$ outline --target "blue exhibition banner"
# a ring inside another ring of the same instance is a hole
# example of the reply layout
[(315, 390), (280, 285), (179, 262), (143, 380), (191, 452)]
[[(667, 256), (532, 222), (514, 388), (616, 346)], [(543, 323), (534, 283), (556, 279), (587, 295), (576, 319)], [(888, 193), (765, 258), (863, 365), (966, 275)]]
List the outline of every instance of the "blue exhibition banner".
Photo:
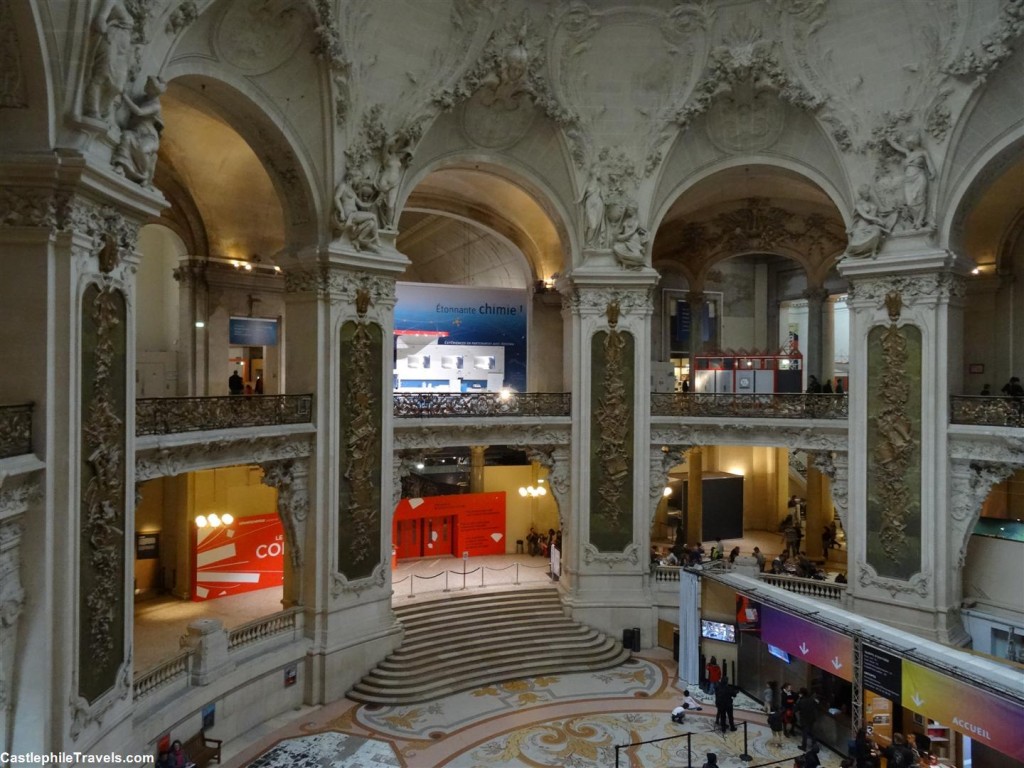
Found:
[(229, 317), (229, 344), (244, 346), (276, 346), (278, 342), (278, 319), (270, 318)]
[(421, 334), (438, 336), (437, 345), (488, 346), (504, 346), (505, 370), (505, 385), (516, 391), (525, 392), (527, 384), (527, 312), (529, 296), (525, 289), (473, 288), (427, 284), (399, 283), (397, 287), (397, 303), (395, 311), (395, 334)]

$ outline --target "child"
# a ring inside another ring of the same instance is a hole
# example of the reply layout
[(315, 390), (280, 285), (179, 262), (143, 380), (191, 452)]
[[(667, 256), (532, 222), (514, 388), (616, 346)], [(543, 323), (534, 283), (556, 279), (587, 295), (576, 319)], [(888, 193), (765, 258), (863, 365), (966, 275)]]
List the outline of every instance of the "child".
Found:
[(681, 724), (684, 720), (686, 711), (691, 710), (701, 711), (702, 707), (691, 696), (689, 690), (684, 690), (681, 704), (673, 709), (671, 713), (671, 718), (673, 722)]

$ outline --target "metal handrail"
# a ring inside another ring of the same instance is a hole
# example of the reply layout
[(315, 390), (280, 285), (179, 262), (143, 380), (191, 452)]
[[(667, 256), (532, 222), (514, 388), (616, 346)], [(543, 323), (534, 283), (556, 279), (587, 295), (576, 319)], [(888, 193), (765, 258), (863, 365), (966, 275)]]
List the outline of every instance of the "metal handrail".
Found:
[(757, 394), (716, 393), (655, 393), (651, 394), (651, 416), (684, 417), (732, 417), (755, 418), (819, 419), (840, 420), (848, 418), (848, 398), (846, 394), (792, 393)]
[(394, 417), (399, 418), (459, 417), (567, 417), (571, 415), (571, 393), (559, 393), (476, 392), (470, 393), (403, 393), (394, 394)]
[(148, 398), (136, 400), (136, 436), (173, 434), (186, 432), (235, 428), (310, 423), (313, 415), (313, 394), (296, 395), (242, 395), (203, 397)]
[(1020, 398), (992, 396), (951, 396), (950, 423), (991, 426), (1024, 427), (1024, 399)]

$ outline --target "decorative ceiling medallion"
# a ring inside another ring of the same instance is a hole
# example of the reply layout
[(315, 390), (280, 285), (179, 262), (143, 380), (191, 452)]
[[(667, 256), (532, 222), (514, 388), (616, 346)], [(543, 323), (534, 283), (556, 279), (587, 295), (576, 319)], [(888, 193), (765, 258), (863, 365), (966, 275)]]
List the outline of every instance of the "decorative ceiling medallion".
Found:
[(706, 124), (707, 134), (712, 143), (720, 150), (731, 153), (738, 153), (764, 150), (774, 145), (782, 134), (785, 123), (785, 108), (774, 93), (767, 91), (757, 91), (752, 88), (735, 88), (735, 95), (718, 99), (710, 107)]
[(228, 5), (214, 34), (214, 47), (221, 58), (247, 75), (257, 75), (272, 71), (292, 57), (301, 41), (305, 27), (303, 15), (289, 0), (237, 0)]

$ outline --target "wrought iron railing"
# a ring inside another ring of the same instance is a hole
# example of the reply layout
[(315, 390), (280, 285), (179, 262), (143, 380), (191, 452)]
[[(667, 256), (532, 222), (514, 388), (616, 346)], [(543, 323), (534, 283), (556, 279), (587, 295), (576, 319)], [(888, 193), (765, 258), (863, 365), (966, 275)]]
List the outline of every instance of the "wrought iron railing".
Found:
[(228, 648), (232, 650), (272, 636), (287, 632), (294, 632), (299, 628), (298, 617), (303, 609), (296, 607), (254, 620), (229, 631)]
[(759, 578), (764, 582), (791, 592), (811, 597), (832, 600), (838, 602), (842, 601), (847, 585), (799, 577), (762, 573)]
[(951, 401), (951, 423), (993, 426), (1024, 427), (1024, 399), (1008, 397), (974, 396), (952, 396)]
[(136, 436), (171, 434), (206, 430), (308, 423), (312, 420), (312, 394), (300, 395), (242, 395), (207, 397), (187, 397), (143, 399), (136, 400)]
[(396, 393), (394, 397), (394, 417), (399, 418), (457, 417), (499, 417), (506, 416), (529, 417), (567, 417), (571, 415), (571, 395), (567, 393)]
[(690, 417), (784, 418), (791, 419), (830, 419), (839, 420), (848, 418), (848, 400), (846, 395), (788, 393), (766, 394), (742, 394), (692, 393), (651, 393), (651, 412), (653, 416)]
[(170, 659), (163, 661), (136, 675), (133, 682), (134, 694), (134, 699), (138, 699), (169, 683), (182, 676), (188, 676), (191, 654), (190, 650), (184, 650)]
[(0, 459), (32, 453), (31, 431), (32, 427), (32, 403), (22, 405), (0, 406)]

